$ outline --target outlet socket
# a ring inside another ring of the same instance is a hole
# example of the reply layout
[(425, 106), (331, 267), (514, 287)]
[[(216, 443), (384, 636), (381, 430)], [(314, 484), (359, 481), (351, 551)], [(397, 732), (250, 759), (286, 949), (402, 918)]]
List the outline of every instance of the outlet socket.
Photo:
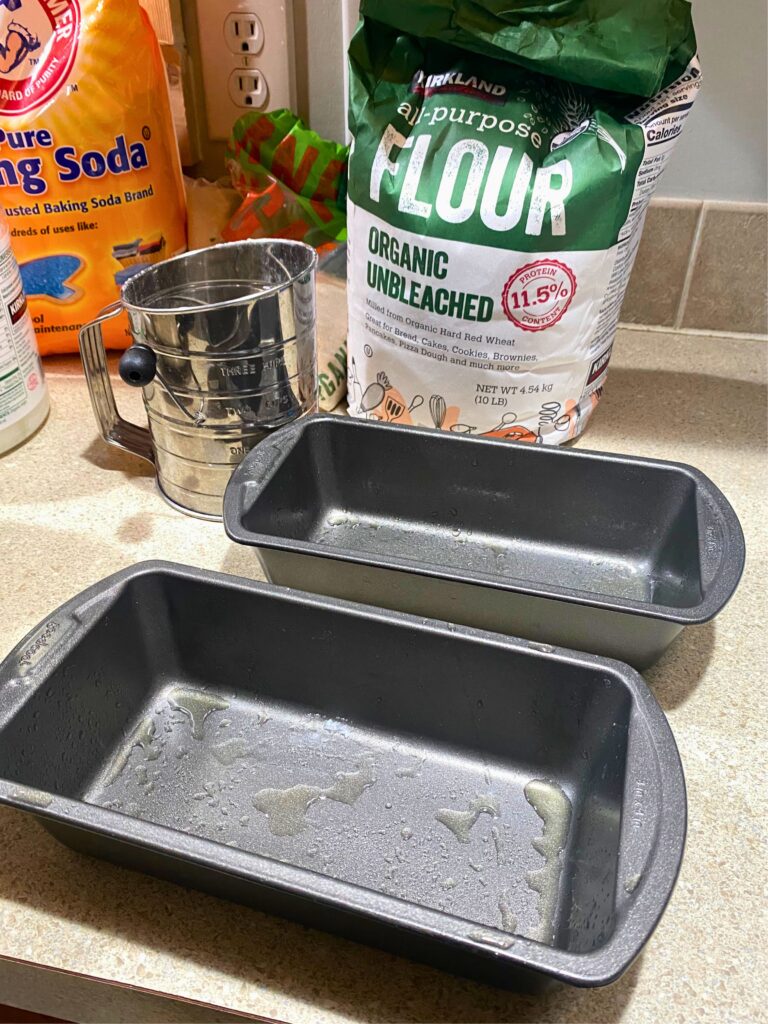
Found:
[(230, 12), (224, 22), (224, 31), (225, 39), (232, 54), (256, 56), (262, 49), (264, 45), (264, 33), (262, 23), (256, 15), (242, 12)]
[(269, 97), (268, 85), (265, 76), (258, 70), (236, 70), (230, 77), (228, 85), (229, 95), (236, 106), (246, 109), (263, 109), (267, 104)]

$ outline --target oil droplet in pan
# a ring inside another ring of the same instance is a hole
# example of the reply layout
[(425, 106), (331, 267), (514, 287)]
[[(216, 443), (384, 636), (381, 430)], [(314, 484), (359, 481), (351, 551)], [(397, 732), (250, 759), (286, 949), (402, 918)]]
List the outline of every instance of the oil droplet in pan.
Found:
[(503, 930), (510, 933), (514, 933), (517, 927), (517, 920), (512, 911), (511, 902), (507, 894), (501, 894), (498, 900), (498, 907), (501, 917), (501, 924)]
[(231, 766), (236, 760), (248, 757), (251, 751), (245, 739), (241, 737), (236, 737), (225, 741), (221, 744), (212, 748), (212, 752), (214, 756), (222, 765)]
[(160, 754), (160, 747), (156, 742), (156, 728), (154, 723), (148, 716), (139, 725), (134, 735), (134, 746), (139, 745), (147, 760), (156, 760)]
[(110, 785), (121, 775), (127, 764), (132, 751), (136, 746), (140, 746), (147, 760), (156, 760), (160, 754), (160, 747), (156, 740), (156, 729), (153, 720), (149, 717), (144, 717), (116, 752), (106, 771), (103, 784), (105, 788)]
[(411, 755), (415, 760), (411, 763), (396, 769), (395, 774), (398, 778), (411, 778), (419, 776), (422, 768), (426, 760), (426, 756)]
[(472, 940), (502, 949), (509, 949), (514, 943), (514, 938), (491, 932), (487, 932), (480, 930), (474, 930), (467, 935)]
[(504, 845), (504, 841), (499, 830), (496, 826), (492, 826), (491, 833), (495, 849), (497, 865), (502, 867), (506, 862), (506, 851)]
[(470, 839), (470, 833), (481, 814), (488, 814), (498, 818), (500, 811), (499, 799), (492, 795), (479, 795), (470, 803), (468, 811), (459, 811), (451, 808), (438, 810), (435, 816), (436, 820), (447, 827), (455, 836), (460, 843), (468, 843)]
[(304, 829), (306, 813), (310, 806), (319, 800), (328, 800), (352, 806), (367, 788), (376, 781), (373, 765), (366, 762), (358, 771), (337, 773), (333, 784), (326, 788), (310, 785), (298, 785), (283, 789), (268, 788), (259, 791), (252, 798), (253, 806), (268, 817), (270, 831), (275, 835), (288, 836), (297, 834)]
[(562, 852), (566, 844), (570, 827), (572, 812), (571, 801), (558, 784), (544, 780), (532, 780), (523, 788), (526, 798), (543, 822), (542, 836), (532, 839), (533, 848), (544, 857), (545, 863), (540, 869), (527, 873), (525, 879), (529, 887), (540, 894), (539, 905), (539, 925), (532, 937), (551, 945), (554, 937), (554, 919), (560, 875), (562, 870)]
[(205, 691), (176, 687), (168, 694), (170, 702), (190, 718), (192, 729), (192, 734), (195, 739), (202, 740), (204, 733), (204, 722), (210, 713), (216, 710), (226, 710), (230, 705), (228, 701), (213, 694)]
[(263, 789), (255, 794), (252, 801), (255, 808), (268, 816), (270, 830), (274, 835), (287, 836), (295, 835), (303, 830), (305, 823), (305, 815), (311, 804), (320, 799), (322, 792), (320, 787), (308, 785), (298, 785), (285, 789)]
[(376, 777), (373, 765), (368, 761), (357, 770), (350, 772), (340, 772), (335, 775), (335, 781), (332, 786), (321, 791), (322, 798), (350, 805), (354, 804), (366, 789), (376, 781)]
[(343, 511), (333, 511), (328, 515), (327, 520), (328, 526), (333, 527), (344, 525), (350, 521), (350, 517)]
[(11, 798), (17, 800), (39, 807), (47, 807), (52, 803), (53, 799), (52, 795), (38, 790), (24, 787), (19, 787), (10, 793)]

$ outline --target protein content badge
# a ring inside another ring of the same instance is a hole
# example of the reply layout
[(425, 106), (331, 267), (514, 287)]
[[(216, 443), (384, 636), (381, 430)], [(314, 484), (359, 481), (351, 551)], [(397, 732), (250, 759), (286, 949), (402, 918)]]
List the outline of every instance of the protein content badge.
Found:
[(576, 276), (570, 268), (558, 260), (544, 259), (526, 265), (519, 269), (507, 280), (502, 293), (502, 304), (506, 317), (517, 326), (526, 331), (536, 331), (543, 330), (557, 323), (566, 312), (576, 291)]

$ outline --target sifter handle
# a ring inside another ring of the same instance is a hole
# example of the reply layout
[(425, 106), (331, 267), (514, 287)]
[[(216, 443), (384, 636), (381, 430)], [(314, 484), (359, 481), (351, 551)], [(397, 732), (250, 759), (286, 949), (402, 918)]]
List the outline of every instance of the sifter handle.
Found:
[(79, 332), (79, 347), (92, 405), (102, 436), (107, 443), (141, 457), (154, 465), (155, 459), (149, 430), (132, 423), (121, 417), (117, 408), (109, 376), (102, 334), (102, 323), (118, 315), (122, 309), (121, 303), (117, 302), (104, 308), (96, 319), (83, 327)]

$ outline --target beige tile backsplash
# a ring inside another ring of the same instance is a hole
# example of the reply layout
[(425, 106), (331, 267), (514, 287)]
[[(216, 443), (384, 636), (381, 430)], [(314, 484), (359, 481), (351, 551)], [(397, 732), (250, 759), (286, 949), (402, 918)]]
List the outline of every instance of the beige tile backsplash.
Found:
[(681, 321), (683, 327), (730, 331), (735, 330), (758, 334), (766, 333), (766, 322), (768, 315), (768, 273), (766, 267), (766, 239), (768, 235), (768, 212), (755, 206), (732, 207), (705, 207), (697, 250), (692, 255), (693, 263), (690, 286)]
[(660, 200), (651, 205), (647, 211), (641, 242), (623, 304), (621, 319), (629, 323), (674, 326), (688, 269), (690, 254), (701, 210), (701, 202)]
[(649, 206), (642, 238), (622, 309), (621, 320), (626, 323), (741, 333), (768, 336), (768, 205), (659, 199)]

